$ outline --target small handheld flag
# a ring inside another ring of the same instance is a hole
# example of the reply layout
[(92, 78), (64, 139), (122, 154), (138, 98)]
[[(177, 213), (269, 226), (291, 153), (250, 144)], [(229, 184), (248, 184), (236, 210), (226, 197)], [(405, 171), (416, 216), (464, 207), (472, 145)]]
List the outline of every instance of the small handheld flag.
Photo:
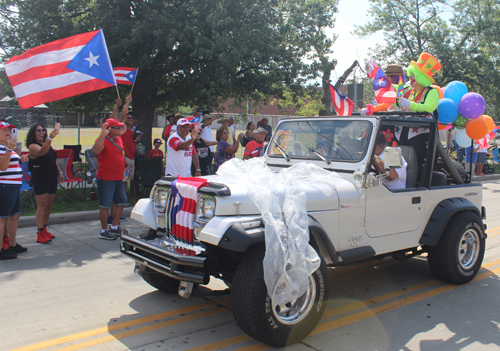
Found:
[(91, 32), (85, 33), (62, 39), (31, 49), (20, 55), (12, 57), (5, 65), (5, 71), (10, 81), (20, 106), (26, 109), (43, 103), (60, 100), (77, 95), (114, 86), (116, 82), (102, 29)]
[(116, 79), (117, 84), (123, 84), (134, 85), (137, 75), (138, 68), (120, 67), (115, 67), (114, 69), (113, 67), (113, 72)]
[(336, 112), (339, 116), (351, 116), (352, 114), (354, 104), (353, 101), (348, 98), (343, 94), (329, 82), (331, 96)]

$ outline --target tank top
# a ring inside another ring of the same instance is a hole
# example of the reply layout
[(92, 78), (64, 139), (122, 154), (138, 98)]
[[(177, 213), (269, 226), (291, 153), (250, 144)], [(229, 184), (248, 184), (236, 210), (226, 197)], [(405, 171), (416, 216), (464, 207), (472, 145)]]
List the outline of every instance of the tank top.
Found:
[[(49, 178), (53, 177), (57, 178), (58, 174), (58, 170), (56, 162), (57, 154), (54, 149), (50, 146), (49, 150), (45, 155), (37, 157), (36, 159), (29, 159), (29, 163), (28, 167), (31, 172), (33, 177)], [(36, 143), (37, 145), (42, 146), (42, 144)]]

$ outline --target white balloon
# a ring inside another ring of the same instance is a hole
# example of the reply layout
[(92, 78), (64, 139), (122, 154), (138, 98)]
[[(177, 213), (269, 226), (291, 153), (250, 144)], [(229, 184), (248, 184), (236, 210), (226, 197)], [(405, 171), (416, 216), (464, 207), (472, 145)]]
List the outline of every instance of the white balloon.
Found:
[(472, 140), (467, 134), (465, 129), (461, 129), (463, 130), (458, 130), (458, 132), (456, 134), (455, 140), (460, 147), (465, 148), (470, 147), (471, 145)]

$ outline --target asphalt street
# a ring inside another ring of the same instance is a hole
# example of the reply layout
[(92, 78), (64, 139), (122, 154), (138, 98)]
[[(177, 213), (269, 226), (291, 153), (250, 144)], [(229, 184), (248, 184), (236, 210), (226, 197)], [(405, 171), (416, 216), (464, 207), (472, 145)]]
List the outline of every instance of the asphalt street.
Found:
[[(18, 242), (30, 249), (16, 260), (0, 261), (0, 289), (2, 300), (0, 319), (0, 350), (181, 350), (261, 350), (272, 349), (245, 335), (235, 323), (231, 314), (228, 291), (222, 282), (214, 280), (206, 287), (198, 287), (190, 300), (156, 291), (133, 272), (134, 262), (120, 254), (118, 241), (105, 241), (98, 238), (99, 224), (98, 219), (82, 222), (76, 218), (70, 223), (50, 225), (50, 231), (57, 236), (50, 245), (35, 244), (35, 227), (19, 228)], [(482, 269), (472, 283), (460, 286), (445, 284), (432, 277), (424, 255), (402, 263), (389, 258), (330, 270), (331, 288), (327, 310), (317, 329), (300, 343), (287, 348), (291, 350), (416, 350), (500, 350), (500, 226), (500, 180), (484, 181), (483, 202), (487, 209), (487, 249)], [(128, 218), (122, 225), (130, 231), (139, 233), (141, 224)]]

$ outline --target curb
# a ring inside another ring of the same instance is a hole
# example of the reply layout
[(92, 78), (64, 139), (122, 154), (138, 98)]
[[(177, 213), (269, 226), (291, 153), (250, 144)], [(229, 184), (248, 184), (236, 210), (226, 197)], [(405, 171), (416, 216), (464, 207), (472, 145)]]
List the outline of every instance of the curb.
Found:
[(473, 175), (472, 177), (472, 181), (475, 182), (485, 181), (496, 180), (500, 179), (500, 174), (494, 174), (490, 175), (481, 176)]
[[(99, 222), (99, 214), (100, 210), (93, 210), (89, 211), (74, 212), (51, 214), (48, 225), (58, 224), (75, 223), (95, 220)], [(18, 228), (35, 227), (35, 216), (25, 216), (19, 218)], [(124, 208), (122, 216), (129, 218), (133, 207)]]

